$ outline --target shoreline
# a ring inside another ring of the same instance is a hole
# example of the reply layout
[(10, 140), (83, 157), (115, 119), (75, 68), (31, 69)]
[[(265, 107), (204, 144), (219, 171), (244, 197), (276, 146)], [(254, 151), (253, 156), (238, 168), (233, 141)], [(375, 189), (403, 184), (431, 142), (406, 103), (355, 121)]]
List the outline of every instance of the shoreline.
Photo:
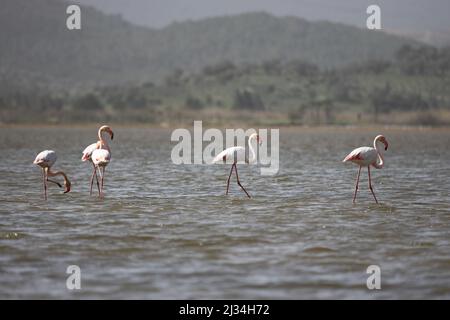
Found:
[[(268, 128), (284, 130), (365, 130), (377, 130), (381, 129), (401, 131), (450, 131), (450, 126), (404, 125), (397, 124), (389, 125), (377, 124), (357, 125), (353, 124), (343, 125), (288, 125), (284, 124), (267, 126), (260, 124), (245, 124), (237, 123), (233, 126), (223, 124), (216, 126), (203, 125), (203, 129), (215, 128), (222, 129), (233, 129), (242, 128), (244, 129), (253, 128), (257, 129)], [(70, 124), (61, 124), (33, 123), (29, 124), (25, 123), (3, 124), (0, 123), (0, 129), (7, 129), (14, 128), (23, 129), (32, 128), (36, 129), (43, 128), (66, 128), (73, 129), (96, 128), (103, 124), (103, 122), (99, 123), (90, 123), (84, 124), (80, 123)], [(118, 128), (154, 129), (169, 130), (173, 130), (179, 128), (193, 129), (193, 123), (167, 124), (154, 124), (132, 123), (123, 123), (105, 122), (109, 125)]]

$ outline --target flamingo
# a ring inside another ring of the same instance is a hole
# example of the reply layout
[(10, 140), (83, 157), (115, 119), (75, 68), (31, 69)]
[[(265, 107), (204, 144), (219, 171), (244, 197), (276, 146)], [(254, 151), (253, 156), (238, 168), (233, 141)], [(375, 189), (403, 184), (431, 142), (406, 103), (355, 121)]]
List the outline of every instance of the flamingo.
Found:
[[(99, 197), (103, 195), (104, 177), (105, 173), (105, 169), (111, 160), (111, 152), (108, 143), (103, 139), (100, 134), (101, 139), (100, 142), (100, 148), (93, 151), (91, 155), (92, 161), (95, 167), (95, 171), (98, 168), (101, 178)], [(108, 126), (104, 131), (110, 132), (111, 140), (113, 139), (114, 135), (111, 129)]]
[(372, 165), (374, 168), (379, 169), (383, 168), (384, 164), (384, 158), (378, 147), (377, 143), (379, 142), (383, 143), (385, 147), (385, 152), (388, 148), (388, 142), (383, 135), (377, 135), (374, 140), (373, 145), (375, 147), (360, 147), (355, 149), (346, 156), (343, 162), (349, 161), (359, 165), (359, 169), (357, 177), (354, 195), (353, 199), (353, 203), (355, 203), (358, 188), (361, 169), (363, 166), (368, 168), (369, 187), (377, 205), (378, 202), (372, 187), (371, 181), (370, 166)]
[(110, 127), (105, 125), (99, 128), (98, 132), (98, 136), (99, 140), (95, 143), (93, 143), (85, 148), (82, 153), (82, 158), (80, 159), (84, 162), (85, 161), (89, 161), (92, 163), (93, 167), (93, 171), (90, 182), (90, 195), (92, 195), (93, 179), (96, 178), (97, 185), (99, 193), (100, 195), (100, 187), (97, 174), (96, 166), (92, 160), (92, 153), (97, 149), (101, 149), (104, 145), (108, 145), (107, 144), (102, 135), (103, 132), (107, 132), (110, 136), (111, 140), (113, 140), (114, 134)]
[(64, 193), (70, 192), (71, 188), (71, 183), (68, 178), (66, 174), (62, 171), (52, 172), (51, 168), (57, 160), (57, 156), (55, 152), (51, 150), (46, 150), (39, 153), (36, 157), (33, 163), (41, 167), (43, 172), (44, 197), (45, 200), (47, 200), (47, 182), (51, 182), (57, 185), (61, 188), (62, 186), (58, 182), (48, 179), (49, 175), (51, 177), (59, 175), (62, 175), (64, 179), (64, 185), (65, 189)]
[(212, 163), (217, 163), (221, 162), (226, 163), (227, 160), (233, 159), (233, 162), (227, 182), (226, 196), (228, 195), (230, 180), (232, 173), (234, 168), (236, 175), (237, 183), (249, 198), (251, 197), (243, 186), (240, 182), (237, 169), (237, 162), (241, 162), (243, 161), (247, 164), (256, 160), (256, 155), (253, 146), (253, 141), (256, 141), (260, 146), (262, 142), (258, 134), (254, 133), (249, 137), (249, 147), (251, 154), (251, 158), (249, 159), (245, 151), (245, 147), (240, 146), (236, 146), (228, 148), (219, 153), (213, 160)]

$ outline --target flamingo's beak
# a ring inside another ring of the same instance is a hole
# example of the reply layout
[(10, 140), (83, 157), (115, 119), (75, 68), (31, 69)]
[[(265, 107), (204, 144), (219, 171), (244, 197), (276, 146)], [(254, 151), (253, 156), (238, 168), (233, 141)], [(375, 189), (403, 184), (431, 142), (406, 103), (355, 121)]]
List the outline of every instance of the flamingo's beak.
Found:
[(71, 184), (69, 183), (70, 184), (65, 184), (65, 189), (64, 194), (70, 192), (71, 190)]
[(388, 147), (388, 143), (389, 142), (385, 141), (385, 151), (387, 151)]
[(114, 137), (114, 135), (113, 131), (110, 131), (110, 136), (112, 141)]

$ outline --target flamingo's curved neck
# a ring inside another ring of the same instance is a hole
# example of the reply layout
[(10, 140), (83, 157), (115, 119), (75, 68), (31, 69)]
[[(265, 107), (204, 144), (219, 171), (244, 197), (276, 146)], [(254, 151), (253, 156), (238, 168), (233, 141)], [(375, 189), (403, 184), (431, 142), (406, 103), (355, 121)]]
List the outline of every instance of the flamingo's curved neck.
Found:
[(255, 140), (255, 139), (253, 136), (249, 141), (249, 148), (251, 153), (251, 157), (249, 162), (254, 162), (256, 159), (256, 155), (255, 151), (253, 147), (253, 143)]
[(372, 165), (376, 168), (379, 169), (383, 168), (384, 162), (384, 158), (382, 154), (377, 145), (378, 140), (377, 137), (374, 141), (374, 147), (377, 152), (378, 156), (377, 162)]
[(101, 127), (98, 132), (98, 136), (101, 146), (100, 144), (100, 148), (101, 148), (105, 147), (104, 148), (109, 150), (109, 147), (107, 142), (106, 139), (104, 139), (102, 134), (104, 131)]

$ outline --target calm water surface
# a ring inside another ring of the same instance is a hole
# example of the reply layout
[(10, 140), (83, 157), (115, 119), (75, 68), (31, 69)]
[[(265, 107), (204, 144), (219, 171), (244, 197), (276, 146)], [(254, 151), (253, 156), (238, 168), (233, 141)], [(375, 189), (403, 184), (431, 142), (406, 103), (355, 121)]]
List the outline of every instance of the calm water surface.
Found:
[[(0, 128), (0, 298), (74, 299), (87, 298), (193, 298), (278, 299), (341, 298), (345, 299), (450, 298), (450, 130), (436, 130), (286, 129), (280, 132), (280, 173), (275, 176), (260, 176), (257, 166), (240, 166), (241, 181), (254, 198), (248, 200), (236, 184), (231, 184), (231, 195), (224, 196), (229, 166), (188, 165), (178, 166), (171, 163), (170, 129), (115, 128), (115, 139), (111, 144), (113, 160), (107, 169), (105, 198), (89, 197), (88, 183), (91, 171), (89, 164), (80, 162), (81, 150), (95, 140), (96, 128)], [(374, 204), (367, 186), (367, 173), (363, 173), (357, 205), (351, 203), (357, 166), (340, 162), (354, 147), (371, 144), (374, 136), (382, 131), (390, 142), (384, 170), (373, 170), (373, 181), (380, 205)], [(59, 156), (55, 168), (65, 169), (73, 183), (73, 192), (64, 195), (56, 186), (50, 186), (48, 202), (43, 201), (40, 169), (31, 164), (36, 154), (43, 149), (54, 149)], [(82, 277), (82, 290), (75, 292), (66, 289), (67, 265), (80, 265)], [(373, 264), (381, 266), (382, 290), (372, 291), (366, 288), (366, 268)]]

